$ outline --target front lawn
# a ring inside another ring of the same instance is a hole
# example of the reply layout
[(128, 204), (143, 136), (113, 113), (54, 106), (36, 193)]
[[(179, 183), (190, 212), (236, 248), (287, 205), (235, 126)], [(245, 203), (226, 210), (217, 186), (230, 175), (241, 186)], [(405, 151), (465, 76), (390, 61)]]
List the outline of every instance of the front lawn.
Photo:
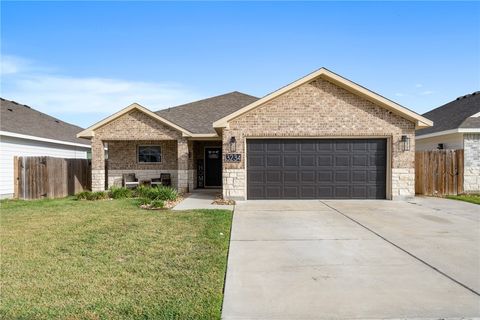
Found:
[(480, 205), (480, 194), (463, 194), (465, 195), (447, 196), (447, 198), (457, 200), (459, 200), (476, 204)]
[(2, 252), (0, 281), (1, 295), (0, 318), (7, 319), (220, 319), (220, 313), (232, 214), (225, 210), (167, 211), (151, 211), (139, 209), (133, 199), (90, 201), (79, 201), (71, 199), (23, 201), (1, 201), (0, 239)]

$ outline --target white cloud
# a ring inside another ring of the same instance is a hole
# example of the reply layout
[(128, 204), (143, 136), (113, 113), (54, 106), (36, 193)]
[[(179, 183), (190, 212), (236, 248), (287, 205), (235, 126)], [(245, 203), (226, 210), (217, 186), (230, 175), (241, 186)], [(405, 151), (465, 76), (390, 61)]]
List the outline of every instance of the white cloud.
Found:
[(38, 67), (24, 59), (10, 56), (5, 59), (2, 58), (2, 97), (26, 104), (48, 114), (74, 113), (83, 114), (87, 113), (104, 114), (111, 114), (132, 103), (137, 102), (154, 111), (158, 109), (191, 101), (202, 97), (197, 92), (180, 84), (167, 82), (152, 82), (132, 81), (120, 79), (93, 77), (80, 77), (68, 76), (56, 73), (49, 69)]
[(434, 91), (428, 90), (421, 92), (420, 95), (430, 95), (434, 93)]
[(400, 97), (402, 97), (406, 95), (402, 93), (401, 93), (395, 93), (395, 96)]
[(420, 88), (424, 86), (421, 84), (416, 84), (415, 86), (416, 88)]
[(1, 62), (0, 67), (1, 76), (15, 74), (25, 70), (26, 69), (27, 69), (30, 62), (28, 60), (21, 58), (9, 55), (2, 55), (0, 61)]

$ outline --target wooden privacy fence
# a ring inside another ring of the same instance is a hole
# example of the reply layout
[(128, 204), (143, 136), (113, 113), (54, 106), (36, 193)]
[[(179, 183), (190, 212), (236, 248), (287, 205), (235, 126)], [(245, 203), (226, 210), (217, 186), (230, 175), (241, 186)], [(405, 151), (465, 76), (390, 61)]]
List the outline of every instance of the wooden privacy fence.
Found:
[(87, 159), (68, 159), (49, 157), (14, 157), (14, 188), (15, 198), (26, 199), (53, 198), (65, 197), (82, 191), (91, 189), (91, 161)]
[(464, 154), (463, 150), (437, 150), (433, 151), (417, 151), (415, 154), (415, 193), (422, 195), (433, 195), (437, 196), (448, 195), (454, 195), (463, 193), (463, 180), (464, 174), (463, 170), (464, 158)]

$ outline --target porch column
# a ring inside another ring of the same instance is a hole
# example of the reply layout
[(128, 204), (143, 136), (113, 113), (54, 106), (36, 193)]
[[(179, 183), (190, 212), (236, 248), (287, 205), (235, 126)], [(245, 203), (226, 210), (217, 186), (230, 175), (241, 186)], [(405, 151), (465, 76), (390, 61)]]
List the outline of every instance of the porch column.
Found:
[(103, 141), (97, 138), (93, 137), (91, 141), (92, 153), (92, 168), (91, 172), (92, 176), (91, 182), (92, 186), (92, 191), (101, 191), (105, 190), (105, 154), (104, 145)]
[(188, 154), (188, 142), (185, 138), (181, 138), (176, 142), (178, 143), (177, 147), (178, 149), (177, 153), (178, 161), (177, 188), (178, 192), (183, 193), (188, 192)]

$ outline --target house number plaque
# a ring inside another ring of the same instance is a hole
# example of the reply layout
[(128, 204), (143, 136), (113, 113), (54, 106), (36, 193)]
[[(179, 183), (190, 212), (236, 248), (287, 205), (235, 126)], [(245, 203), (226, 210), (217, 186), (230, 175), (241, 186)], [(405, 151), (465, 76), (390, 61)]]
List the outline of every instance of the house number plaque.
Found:
[(237, 153), (229, 153), (225, 154), (225, 161), (228, 162), (240, 162), (241, 160), (241, 154)]

